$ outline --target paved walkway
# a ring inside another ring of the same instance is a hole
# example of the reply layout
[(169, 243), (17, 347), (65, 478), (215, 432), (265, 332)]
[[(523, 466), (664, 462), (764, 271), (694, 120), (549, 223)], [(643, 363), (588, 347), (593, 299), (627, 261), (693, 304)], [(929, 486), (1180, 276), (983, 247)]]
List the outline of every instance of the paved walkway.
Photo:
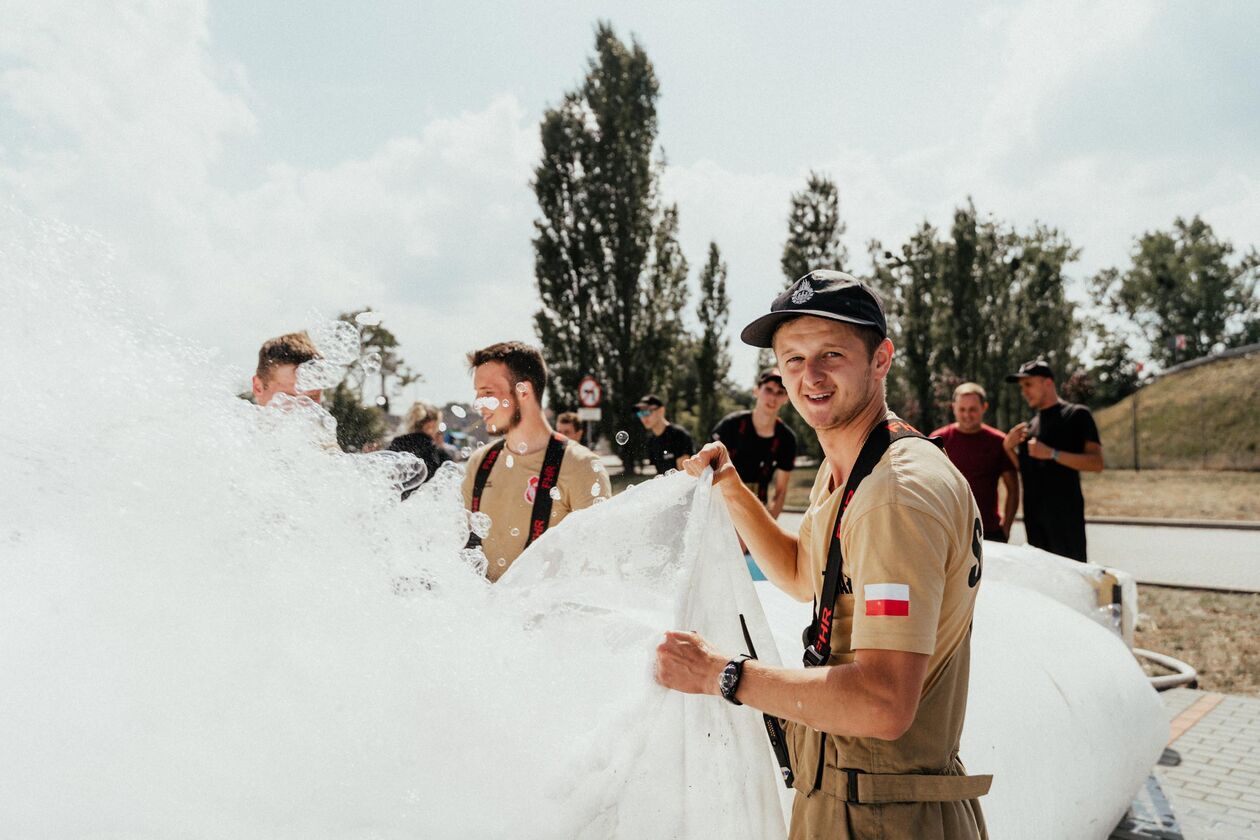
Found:
[[(1156, 769), (1155, 773), (1187, 840), (1254, 840), (1260, 836), (1260, 699), (1177, 688), (1161, 695), (1171, 720), (1170, 752)], [(1167, 761), (1179, 761), (1175, 766), (1163, 766)]]

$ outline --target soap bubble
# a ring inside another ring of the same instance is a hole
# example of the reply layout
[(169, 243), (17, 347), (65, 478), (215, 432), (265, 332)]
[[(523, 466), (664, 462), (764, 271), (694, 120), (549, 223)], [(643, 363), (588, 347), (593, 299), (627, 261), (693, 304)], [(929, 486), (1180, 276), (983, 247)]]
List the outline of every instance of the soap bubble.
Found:
[(364, 326), (376, 326), (380, 324), (382, 320), (382, 316), (378, 313), (369, 310), (358, 314), (355, 318), (355, 323)]
[(478, 511), (469, 515), (469, 522), (472, 532), (484, 540), (488, 536), (491, 525), (491, 518), (484, 512)]
[(559, 501), (561, 497), (561, 493), (558, 487), (554, 487), (550, 489), (549, 493), (551, 500)]
[(462, 560), (466, 563), (479, 575), (485, 575), (488, 565), (488, 561), (482, 550), (479, 547), (462, 549), (459, 553)]
[(456, 404), (449, 405), (449, 410), (455, 417), (463, 419), (467, 416), (466, 410), (460, 405)]
[(526, 390), (527, 386), (524, 381), (516, 383), (515, 390), (519, 393), (523, 394)]
[(501, 568), (506, 567), (507, 563), (506, 558), (500, 557), (497, 562), (497, 565)]
[(591, 495), (597, 497), (602, 494), (602, 488), (599, 482), (597, 481), (591, 485)]
[(525, 443), (521, 442), (516, 446), (518, 453), (525, 454), (527, 451), (527, 447)]
[(354, 363), (361, 354), (360, 333), (356, 326), (348, 322), (337, 320), (326, 320), (318, 323), (308, 328), (307, 333), (325, 361), (339, 365), (348, 365)]
[(625, 445), (628, 441), (630, 436), (627, 431), (622, 430), (617, 432), (615, 436), (616, 442), (620, 445)]
[(341, 382), (345, 375), (345, 369), (343, 365), (333, 363), (325, 359), (312, 359), (299, 365), (296, 370), (296, 383), (298, 391), (308, 391), (321, 390), (334, 387)]
[(516, 527), (512, 527), (509, 532), (511, 536), (515, 537), (520, 535), (520, 529)]
[(506, 408), (510, 407), (511, 403), (507, 400), (504, 400), (497, 404), (502, 406), (500, 407)]
[(608, 501), (607, 497), (600, 496), (596, 496), (598, 497), (594, 498), (592, 504), (599, 504)]
[(443, 432), (447, 431), (447, 424), (444, 422), (439, 422), (438, 427), (438, 432)]
[(507, 468), (513, 468), (515, 462), (514, 457), (511, 453), (507, 453), (505, 460), (505, 464)]
[(604, 466), (601, 461), (597, 460), (592, 462), (592, 470), (597, 473), (604, 471)]
[(462, 457), (462, 459), (466, 460), (472, 455), (472, 450), (469, 446), (465, 446), (460, 449), (460, 453)]
[(487, 430), (492, 434), (497, 433), (497, 425), (490, 422), (487, 426)]
[(359, 364), (365, 374), (374, 375), (380, 372), (382, 364), (381, 354), (378, 352), (372, 352), (365, 355), (359, 359)]

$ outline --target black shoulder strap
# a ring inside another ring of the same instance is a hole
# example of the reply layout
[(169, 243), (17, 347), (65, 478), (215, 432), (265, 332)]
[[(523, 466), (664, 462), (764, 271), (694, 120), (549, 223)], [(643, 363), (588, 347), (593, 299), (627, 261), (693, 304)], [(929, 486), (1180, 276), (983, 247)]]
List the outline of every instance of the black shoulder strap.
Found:
[(870, 474), (893, 442), (910, 437), (930, 440), (940, 447), (939, 439), (927, 438), (900, 418), (890, 417), (881, 422), (872, 430), (864, 444), (846, 482), (842, 499), (831, 531), (822, 592), (814, 618), (807, 632), (810, 643), (805, 649), (803, 659), (806, 667), (825, 665), (830, 655), (835, 601), (842, 590), (842, 568), (841, 529), (843, 516), (862, 480)]
[[(500, 439), (489, 448), (478, 467), (474, 480), (470, 509), (472, 513), (479, 512), (480, 508), (482, 495), (490, 474), (505, 445), (505, 439)], [(478, 548), (482, 543), (481, 537), (475, 533), (470, 533), (465, 548)]]
[(549, 524), (553, 499), (550, 491), (556, 487), (560, 469), (569, 440), (558, 433), (553, 435), (548, 444), (535, 492), (529, 532), (525, 543), (526, 547), (545, 532)]

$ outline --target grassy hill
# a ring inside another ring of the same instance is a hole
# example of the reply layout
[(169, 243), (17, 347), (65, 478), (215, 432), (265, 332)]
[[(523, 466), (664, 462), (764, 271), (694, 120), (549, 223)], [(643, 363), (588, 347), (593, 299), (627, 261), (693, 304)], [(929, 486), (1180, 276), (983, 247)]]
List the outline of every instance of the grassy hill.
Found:
[(1136, 398), (1141, 469), (1173, 469), (1260, 470), (1260, 352), (1198, 366), (1163, 377), (1123, 400), (1095, 413), (1109, 468), (1133, 468), (1133, 402)]

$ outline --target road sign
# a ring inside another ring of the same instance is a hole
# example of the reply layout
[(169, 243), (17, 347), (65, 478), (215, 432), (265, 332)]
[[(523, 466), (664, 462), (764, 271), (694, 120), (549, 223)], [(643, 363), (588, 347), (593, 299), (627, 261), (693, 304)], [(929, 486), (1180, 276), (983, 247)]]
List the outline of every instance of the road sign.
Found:
[(586, 408), (596, 408), (600, 405), (602, 396), (602, 389), (598, 382), (590, 375), (583, 377), (579, 385), (578, 396), (579, 406)]
[(599, 408), (579, 407), (577, 413), (579, 421), (584, 422), (599, 422), (602, 418), (602, 410)]

